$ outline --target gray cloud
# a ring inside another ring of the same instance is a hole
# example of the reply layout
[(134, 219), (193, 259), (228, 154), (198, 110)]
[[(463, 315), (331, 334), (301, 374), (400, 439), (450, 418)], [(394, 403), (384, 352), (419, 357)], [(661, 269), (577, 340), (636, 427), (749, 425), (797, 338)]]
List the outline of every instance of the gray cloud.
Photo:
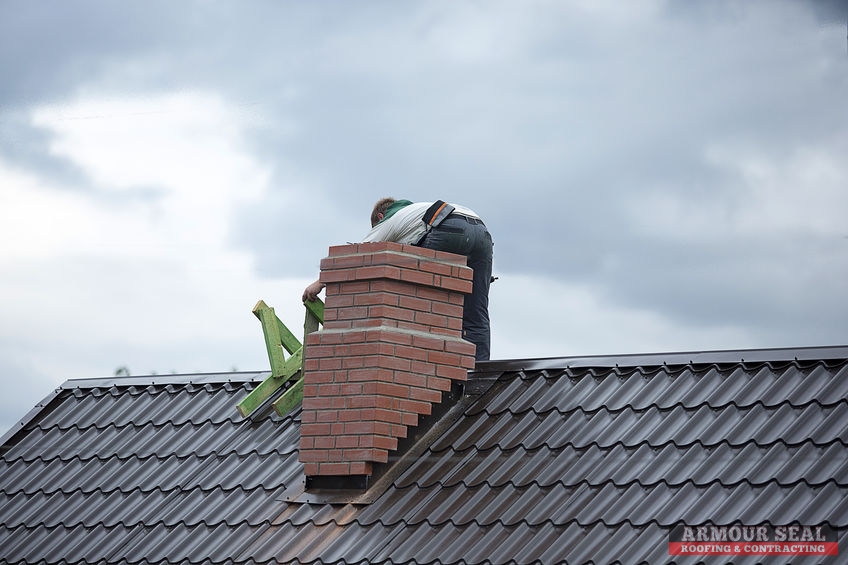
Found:
[[(268, 276), (314, 273), (327, 245), (355, 239), (365, 231), (371, 202), (384, 195), (421, 199), (444, 198), (467, 204), (483, 215), (495, 235), (497, 268), (503, 273), (543, 274), (594, 287), (613, 303), (650, 308), (683, 324), (739, 324), (758, 328), (766, 343), (805, 339), (845, 341), (845, 311), (835, 279), (846, 272), (845, 244), (816, 233), (741, 233), (731, 240), (708, 232), (695, 239), (642, 233), (637, 224), (665, 211), (643, 205), (634, 221), (633, 203), (649, 196), (733, 214), (750, 199), (736, 172), (710, 160), (710, 149), (727, 146), (755, 148), (766, 159), (780, 163), (802, 151), (838, 145), (848, 123), (844, 108), (848, 87), (845, 36), (846, 2), (669, 2), (653, 15), (648, 5), (610, 14), (556, 2), (518, 10), (509, 2), (477, 8), (472, 4), (335, 3), (331, 6), (300, 3), (198, 4), (81, 2), (56, 4), (52, 10), (10, 2), (0, 7), (0, 62), (10, 81), (1, 104), (13, 108), (62, 99), (92, 85), (118, 93), (210, 88), (261, 119), (248, 141), (258, 159), (272, 167), (271, 191), (263, 201), (237, 210), (232, 243), (256, 254), (257, 269)], [(47, 139), (5, 110), (0, 115), (0, 150), (6, 159), (58, 175), (73, 175), (67, 164), (44, 156)]]

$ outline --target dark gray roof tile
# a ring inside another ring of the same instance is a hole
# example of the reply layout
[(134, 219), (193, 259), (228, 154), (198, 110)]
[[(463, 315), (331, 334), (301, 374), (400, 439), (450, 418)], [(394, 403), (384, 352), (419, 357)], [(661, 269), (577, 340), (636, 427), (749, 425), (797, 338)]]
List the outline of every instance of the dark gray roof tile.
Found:
[(797, 406), (809, 403), (815, 399), (825, 405), (838, 402), (848, 396), (848, 364), (823, 361), (802, 366), (798, 362), (766, 363), (720, 367), (713, 365), (697, 371), (690, 368), (674, 369), (662, 366), (656, 367), (614, 368), (608, 371), (586, 370), (545, 371), (544, 379), (533, 373), (521, 373), (508, 383), (502, 394), (485, 408), (492, 415), (505, 411), (519, 414), (529, 410), (543, 413), (555, 410), (566, 412), (579, 408), (589, 412), (604, 408), (613, 411), (629, 408), (643, 410), (652, 407), (669, 409), (677, 405), (692, 408), (705, 404), (714, 407), (722, 407), (732, 403), (740, 407), (749, 407), (756, 403), (771, 407), (787, 402)]
[[(265, 563), (272, 562), (359, 563), (559, 563), (668, 563), (668, 529), (677, 523), (826, 523), (846, 528), (848, 517), (848, 347), (805, 350), (773, 350), (529, 361), (518, 370), (509, 362), (489, 362), (485, 375), (498, 379), (406, 472), (369, 505), (287, 503), (283, 493), (304, 480), (297, 456), (300, 411), (282, 419), (265, 407), (248, 419), (239, 418), (234, 406), (264, 375), (208, 375), (71, 381), (4, 439), (0, 459), (0, 561), (28, 563)], [(719, 562), (754, 563), (762, 559), (726, 557)], [(674, 558), (675, 563), (696, 563), (700, 558)], [(818, 563), (818, 558), (797, 558), (792, 563)]]

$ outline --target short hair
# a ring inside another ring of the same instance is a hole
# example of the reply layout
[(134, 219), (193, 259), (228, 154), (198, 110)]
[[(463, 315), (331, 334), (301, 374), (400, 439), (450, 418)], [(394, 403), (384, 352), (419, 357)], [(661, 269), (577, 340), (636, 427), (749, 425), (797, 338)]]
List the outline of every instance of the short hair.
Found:
[(396, 200), (391, 197), (386, 197), (377, 201), (373, 208), (370, 219), (371, 221), (371, 226), (373, 227), (379, 222), (381, 218), (379, 217), (380, 213), (384, 215), (386, 211)]

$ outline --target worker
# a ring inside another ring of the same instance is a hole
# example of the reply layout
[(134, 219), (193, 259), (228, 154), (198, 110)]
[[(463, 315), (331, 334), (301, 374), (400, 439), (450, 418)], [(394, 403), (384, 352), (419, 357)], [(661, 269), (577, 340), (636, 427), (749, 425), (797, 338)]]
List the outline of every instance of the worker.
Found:
[[(462, 337), (476, 346), (475, 360), (480, 361), (490, 360), (490, 323), (488, 309), (488, 296), (491, 279), (493, 256), (493, 244), (491, 236), (482, 220), (475, 212), (462, 206), (439, 201), (414, 203), (408, 200), (396, 200), (392, 198), (382, 198), (375, 204), (371, 216), (371, 230), (363, 237), (363, 242), (389, 241), (459, 254), (467, 257), (467, 264), (473, 271), (472, 292), (464, 298)], [(303, 301), (314, 301), (325, 285), (317, 279), (304, 290)]]

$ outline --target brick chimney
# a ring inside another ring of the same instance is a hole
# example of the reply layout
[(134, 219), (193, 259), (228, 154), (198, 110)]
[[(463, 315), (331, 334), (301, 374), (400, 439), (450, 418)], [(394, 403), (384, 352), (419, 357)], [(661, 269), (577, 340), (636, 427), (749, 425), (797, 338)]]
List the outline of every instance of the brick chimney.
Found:
[(367, 477), (372, 475), (373, 464), (387, 462), (399, 439), (407, 436), (408, 428), (418, 425), (419, 417), (431, 414), (433, 405), (441, 402), (443, 392), (451, 390), (452, 381), (465, 381), (468, 370), (474, 367), (475, 346), (461, 338), (464, 294), (471, 292), (472, 274), (464, 256), (387, 242), (331, 246), (328, 258), (322, 259), (320, 280), (327, 285), (323, 329), (306, 337), (300, 454), (309, 486), (311, 478), (314, 484), (328, 484), (332, 477)]

